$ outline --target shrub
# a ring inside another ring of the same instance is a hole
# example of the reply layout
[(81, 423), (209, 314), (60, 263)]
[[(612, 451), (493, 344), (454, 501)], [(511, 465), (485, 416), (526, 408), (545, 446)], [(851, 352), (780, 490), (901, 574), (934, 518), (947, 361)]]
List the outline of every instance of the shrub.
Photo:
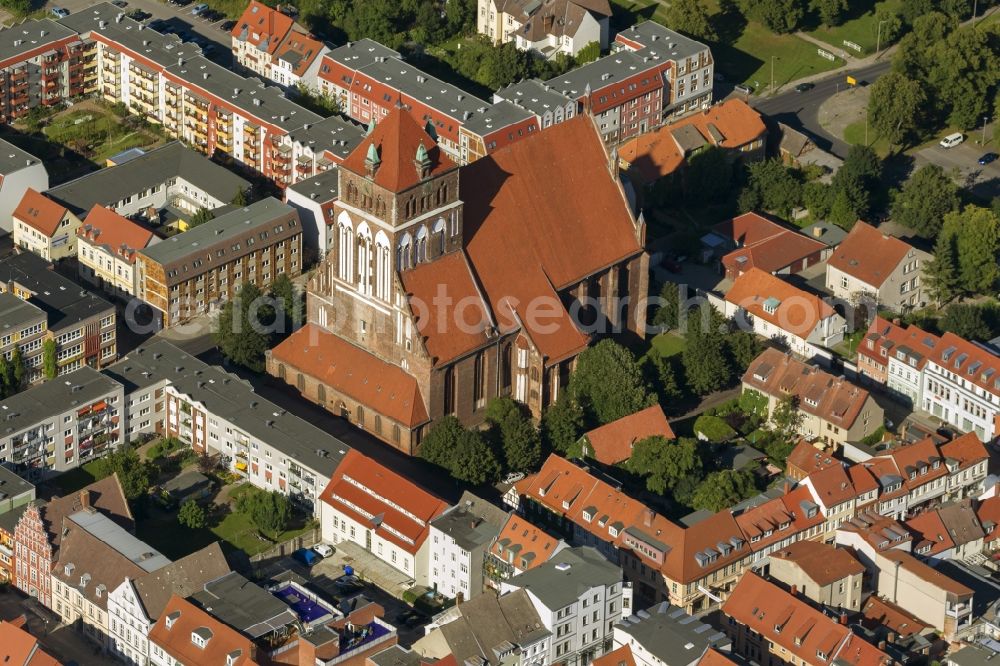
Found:
[(738, 433), (720, 417), (704, 414), (697, 418), (694, 424), (694, 433), (701, 439), (716, 443), (728, 441), (734, 438)]

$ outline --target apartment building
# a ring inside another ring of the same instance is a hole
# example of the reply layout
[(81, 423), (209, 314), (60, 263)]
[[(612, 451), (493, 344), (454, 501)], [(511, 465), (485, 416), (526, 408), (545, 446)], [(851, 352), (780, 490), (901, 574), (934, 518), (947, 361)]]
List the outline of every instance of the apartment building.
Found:
[(311, 36), (308, 31), (286, 15), (255, 0), (247, 6), (231, 32), (233, 57), (240, 66), (285, 88), (294, 88), (300, 84), (315, 89), (321, 56), (330, 50), (324, 43)]
[(975, 432), (981, 441), (990, 441), (999, 434), (1000, 398), (1000, 357), (989, 349), (959, 337), (946, 331), (932, 352), (927, 354), (928, 359), (923, 371), (922, 383), (923, 387), (921, 409), (964, 432)]
[(837, 444), (859, 441), (883, 426), (884, 412), (867, 391), (817, 368), (804, 363), (771, 347), (761, 353), (750, 365), (743, 377), (743, 391), (754, 391), (760, 397), (762, 412), (770, 417), (778, 403), (791, 395), (796, 397), (795, 407), (803, 417), (798, 430), (803, 436)]
[[(45, 191), (49, 185), (48, 173), (43, 161), (7, 141), (0, 139), (0, 235), (13, 232), (12, 214), (29, 188), (39, 192)], [(0, 96), (0, 113), (3, 113), (3, 100)], [(0, 83), (0, 91), (4, 87)], [(0, 73), (0, 79), (4, 74)]]
[(134, 530), (133, 519), (117, 476), (113, 475), (88, 485), (80, 491), (46, 501), (37, 500), (28, 504), (15, 528), (16, 584), (21, 591), (35, 598), (48, 609), (55, 609), (52, 573), (54, 565), (59, 556), (62, 543), (64, 518), (92, 508), (109, 517), (127, 530)]
[(986, 534), (969, 499), (947, 503), (925, 511), (907, 520), (904, 524), (914, 536), (913, 552), (926, 559), (936, 561), (950, 559), (973, 560), (982, 553)]
[(152, 571), (145, 572), (135, 577), (125, 576), (119, 585), (109, 590), (107, 594), (107, 610), (109, 618), (109, 651), (121, 661), (138, 666), (146, 666), (149, 662), (150, 646), (148, 640), (151, 630), (164, 613), (172, 595), (187, 597), (203, 588), (204, 584), (230, 573), (230, 568), (219, 543), (215, 542), (185, 557)]
[(894, 397), (908, 405), (918, 407), (923, 405), (923, 373), (929, 359), (939, 346), (940, 338), (915, 326), (904, 327), (876, 316), (869, 327), (866, 335), (858, 348), (857, 367), (862, 380), (881, 385)]
[(4, 466), (0, 465), (0, 490), (6, 496), (0, 502), (0, 582), (12, 585), (16, 584), (16, 572), (15, 551), (16, 547), (15, 534), (16, 525), (27, 508), (28, 504), (34, 500), (36, 496), (35, 486), (22, 478)]
[(338, 186), (339, 176), (336, 169), (332, 169), (295, 183), (286, 188), (284, 201), (296, 210), (301, 223), (305, 265), (310, 265), (314, 262), (322, 259), (333, 249), (335, 233), (334, 204), (339, 196)]
[(10, 123), (23, 116), (32, 108), (42, 105), (48, 106), (85, 92), (94, 76), (95, 62), (84, 42), (75, 31), (55, 21), (47, 19), (30, 19), (0, 31), (0, 121)]
[(493, 102), (498, 103), (504, 101), (509, 102), (531, 113), (535, 116), (538, 128), (545, 129), (553, 125), (561, 123), (574, 117), (578, 113), (577, 103), (572, 99), (556, 90), (548, 84), (537, 79), (525, 79), (502, 88), (493, 95)]
[(889, 656), (854, 633), (851, 629), (817, 610), (804, 601), (753, 572), (746, 572), (722, 608), (722, 627), (732, 639), (734, 652), (763, 666), (781, 666), (792, 662), (806, 666), (832, 666), (836, 664), (855, 666), (884, 666), (892, 661)]
[(801, 480), (801, 485), (808, 488), (813, 501), (817, 504), (825, 517), (823, 541), (832, 543), (837, 529), (859, 511), (871, 505), (876, 501), (880, 488), (878, 481), (868, 467), (859, 464), (844, 466), (837, 462), (811, 472)]
[(484, 573), (487, 586), (497, 590), (501, 581), (517, 575), (546, 561), (553, 555), (568, 546), (565, 542), (549, 534), (520, 515), (511, 512), (494, 541), (489, 547), (484, 564)]
[[(13, 356), (15, 349), (20, 351), (25, 368), (42, 368), (43, 344), (47, 334), (48, 316), (46, 312), (37, 306), (21, 299), (9, 292), (0, 292), (0, 353), (9, 361)], [(34, 380), (33, 373), (28, 372), (28, 381)]]
[(340, 440), (257, 395), (250, 385), (219, 367), (205, 364), (164, 340), (158, 340), (134, 350), (107, 371), (107, 375), (125, 386), (128, 439), (147, 433), (176, 437), (195, 450), (219, 454), (226, 469), (262, 489), (281, 492), (318, 516), (320, 511), (319, 495), (338, 467), (340, 460), (351, 449)]
[(137, 219), (154, 229), (169, 221), (164, 209), (169, 208), (183, 215), (190, 215), (202, 208), (212, 210), (228, 205), (239, 192), (248, 193), (252, 184), (238, 175), (178, 141), (172, 141), (160, 147), (149, 151), (122, 164), (98, 170), (47, 190), (44, 195), (68, 209), (83, 220), (95, 206), (102, 206), (124, 217)]
[(319, 513), (323, 542), (336, 544), (349, 540), (407, 576), (417, 585), (427, 585), (430, 577), (439, 577), (441, 568), (450, 564), (439, 560), (444, 548), (435, 552), (429, 539), (432, 521), (448, 509), (448, 504), (415, 485), (383, 465), (350, 449), (344, 456), (322, 493)]
[(204, 609), (174, 593), (165, 606), (163, 614), (150, 632), (149, 638), (150, 646), (149, 663), (155, 666), (174, 666), (178, 664), (211, 663), (229, 666), (256, 666), (257, 648), (251, 640)]
[(60, 548), (52, 569), (52, 604), (50, 608), (58, 614), (62, 623), (76, 626), (78, 631), (104, 649), (110, 648), (112, 631), (109, 610), (109, 594), (126, 580), (156, 571), (169, 564), (169, 559), (113, 521), (94, 507), (83, 507), (81, 511), (65, 516), (61, 525), (55, 526), (62, 534)]
[(520, 107), (505, 101), (501, 101), (483, 108), (468, 118), (459, 128), (460, 163), (465, 164), (476, 160), (535, 133), (540, 129), (537, 118), (530, 112)]
[(952, 641), (964, 634), (972, 627), (973, 590), (926, 564), (910, 553), (899, 548), (876, 553), (875, 560), (878, 568), (877, 591), (879, 596), (889, 602), (897, 605), (940, 632), (945, 640)]
[(767, 131), (762, 116), (741, 99), (730, 99), (709, 107), (698, 113), (690, 114), (671, 124), (630, 139), (619, 148), (618, 156), (621, 164), (641, 184), (651, 186), (661, 178), (676, 177), (673, 182), (680, 183), (680, 176), (689, 158), (710, 147), (722, 150), (731, 161), (742, 160), (747, 163), (765, 158)]
[(770, 555), (769, 576), (788, 587), (793, 595), (799, 593), (816, 603), (829, 609), (856, 613), (861, 610), (862, 584), (865, 567), (845, 548), (838, 548), (833, 545), (805, 540), (797, 542)]
[(366, 135), (366, 128), (339, 115), (334, 115), (315, 123), (307, 123), (276, 139), (273, 162), (273, 180), (281, 187), (287, 187), (321, 174), (330, 172), (338, 164), (342, 163)]
[(430, 521), (430, 532), (431, 564), (428, 585), (439, 593), (449, 598), (461, 598), (466, 600), (480, 595), (484, 588), (484, 566), (488, 549), (494, 542), (507, 521), (509, 513), (466, 491), (457, 504)]
[(58, 379), (46, 382), (0, 401), (0, 421), (4, 425), (0, 437), (0, 460), (28, 479), (42, 479), (74, 468), (113, 449), (121, 439), (124, 395), (121, 385), (89, 367), (84, 367)]
[[(24, 252), (6, 257), (0, 264), (0, 293), (9, 293), (47, 313), (46, 339), (55, 339), (58, 375), (63, 375), (85, 366), (101, 368), (113, 362), (117, 357), (117, 316), (115, 308), (111, 303), (87, 291), (74, 282), (60, 275), (46, 261), (31, 253)], [(20, 345), (28, 371), (27, 380), (32, 383), (42, 380), (43, 367), (42, 339), (34, 338)], [(0, 338), (0, 344), (7, 337), (4, 333)]]
[(557, 0), (543, 3), (536, 0), (477, 0), (477, 32), (487, 37), (495, 44), (514, 43), (519, 50), (531, 51), (550, 60), (559, 55), (576, 56), (587, 45), (597, 43), (601, 51), (607, 50), (610, 30), (611, 6), (606, 0)]
[(15, 246), (25, 251), (32, 252), (48, 262), (53, 262), (76, 255), (76, 232), (80, 225), (80, 219), (64, 207), (35, 190), (28, 188), (13, 213), (13, 239)]
[[(684, 612), (679, 612), (667, 602), (662, 602), (646, 610), (638, 610), (614, 626), (613, 643), (617, 651), (624, 648), (630, 656), (635, 666), (685, 666), (693, 663), (699, 658), (713, 650), (723, 655), (729, 653), (732, 642), (726, 634)], [(729, 660), (723, 657), (723, 663)]]
[(735, 319), (738, 326), (745, 330), (751, 330), (759, 336), (776, 341), (797, 356), (806, 359), (819, 358), (823, 360), (829, 357), (829, 349), (843, 341), (846, 325), (845, 319), (819, 296), (796, 287), (780, 278), (757, 267), (752, 267), (737, 276), (725, 296), (725, 316)]
[(78, 262), (80, 276), (85, 281), (121, 299), (126, 299), (137, 294), (135, 265), (137, 252), (161, 241), (152, 231), (96, 203), (86, 217), (86, 222), (77, 230)]
[(753, 212), (748, 212), (715, 225), (709, 235), (713, 252), (717, 256), (721, 253), (720, 262), (727, 278), (733, 280), (753, 267), (774, 275), (795, 275), (825, 259), (829, 253), (827, 246), (823, 243)]
[(605, 559), (596, 549), (586, 547), (564, 550), (544, 564), (501, 582), (500, 593), (504, 595), (520, 590), (525, 590), (543, 625), (551, 634), (550, 651), (544, 663), (564, 663), (570, 666), (585, 664), (611, 650), (615, 624), (632, 614), (632, 586), (623, 580), (622, 570)]
[(929, 254), (910, 245), (899, 239), (882, 233), (872, 226), (859, 221), (852, 229), (828, 259), (826, 274), (826, 289), (836, 297), (851, 305), (865, 305), (866, 300), (872, 299), (867, 308), (877, 306), (896, 312), (905, 312), (913, 308), (922, 306), (929, 300), (922, 287), (923, 266), (931, 259)]
[(137, 297), (156, 309), (164, 328), (214, 310), (233, 297), (243, 283), (252, 283), (264, 291), (278, 275), (298, 276), (302, 269), (302, 232), (297, 213), (292, 207), (273, 198), (267, 198), (215, 218), (204, 224), (141, 250), (137, 255)]

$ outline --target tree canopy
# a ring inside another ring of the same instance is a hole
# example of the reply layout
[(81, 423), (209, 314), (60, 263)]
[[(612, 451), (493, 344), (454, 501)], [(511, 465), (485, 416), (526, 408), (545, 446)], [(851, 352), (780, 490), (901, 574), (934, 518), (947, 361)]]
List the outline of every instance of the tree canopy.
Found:
[(700, 40), (714, 40), (718, 38), (710, 18), (701, 0), (672, 0), (667, 7), (665, 15), (665, 24), (675, 30)]
[(548, 407), (543, 414), (541, 426), (541, 432), (544, 444), (548, 450), (554, 451), (565, 454), (576, 442), (582, 435), (584, 431), (584, 416), (583, 411), (575, 397), (568, 391), (561, 391), (555, 402)]
[(591, 426), (602, 425), (631, 414), (656, 402), (656, 397), (646, 383), (639, 363), (629, 350), (610, 339), (605, 339), (582, 352), (578, 357), (576, 368), (570, 378), (569, 389), (579, 402), (584, 412), (586, 422)]
[(148, 462), (142, 461), (136, 449), (130, 444), (123, 444), (98, 460), (96, 467), (96, 474), (100, 479), (116, 473), (126, 498), (132, 502), (147, 494), (155, 474), (152, 465)]
[(200, 529), (204, 527), (206, 522), (206, 515), (204, 510), (195, 500), (187, 500), (181, 506), (177, 515), (177, 519), (180, 524), (193, 529)]
[(287, 529), (293, 515), (293, 511), (291, 503), (287, 496), (277, 491), (270, 492), (251, 487), (236, 496), (235, 507), (238, 512), (248, 517), (260, 532), (275, 540), (281, 533)]
[(940, 231), (943, 219), (947, 214), (958, 210), (960, 205), (958, 187), (944, 170), (936, 164), (926, 164), (915, 172), (893, 198), (892, 209), (892, 219), (905, 226), (924, 238), (934, 238)]
[(693, 508), (714, 512), (720, 511), (754, 495), (758, 492), (752, 472), (744, 470), (720, 470), (708, 474), (698, 485), (692, 497)]
[(248, 282), (243, 284), (234, 298), (224, 304), (217, 318), (215, 334), (215, 339), (223, 355), (231, 361), (256, 372), (262, 372), (264, 368), (264, 356), (270, 345), (270, 331), (266, 322), (273, 317), (273, 311), (256, 285)]
[(661, 494), (673, 489), (685, 478), (700, 477), (703, 463), (700, 454), (698, 441), (690, 438), (681, 438), (674, 443), (661, 436), (652, 436), (635, 443), (630, 458), (625, 465), (628, 470), (645, 478), (647, 487), (650, 492)]
[(890, 72), (878, 78), (872, 86), (868, 104), (868, 116), (871, 126), (878, 134), (892, 145), (903, 146), (909, 145), (916, 136), (917, 131), (921, 125), (921, 114), (926, 102), (924, 87), (917, 81), (900, 72)]
[(503, 453), (504, 467), (507, 471), (528, 472), (537, 469), (541, 461), (541, 436), (525, 406), (506, 396), (497, 396), (487, 406), (485, 417), (489, 427), (489, 436)]
[(954, 211), (945, 215), (941, 231), (938, 235), (933, 259), (926, 268), (926, 277), (930, 291), (938, 300), (947, 301), (957, 296), (990, 293), (1000, 274), (996, 258), (1000, 250), (1000, 225), (995, 214), (989, 209), (969, 205), (961, 211)]
[(435, 423), (421, 445), (420, 452), (421, 457), (447, 470), (453, 478), (476, 485), (495, 480), (499, 476), (500, 466), (492, 449), (486, 442), (481, 433), (464, 428), (455, 416), (449, 414)]
[(691, 312), (687, 318), (687, 331), (685, 335), (685, 347), (682, 353), (682, 363), (688, 388), (697, 395), (704, 395), (723, 388), (729, 384), (732, 378), (732, 372), (726, 345), (726, 337), (728, 326), (711, 306), (706, 304)]

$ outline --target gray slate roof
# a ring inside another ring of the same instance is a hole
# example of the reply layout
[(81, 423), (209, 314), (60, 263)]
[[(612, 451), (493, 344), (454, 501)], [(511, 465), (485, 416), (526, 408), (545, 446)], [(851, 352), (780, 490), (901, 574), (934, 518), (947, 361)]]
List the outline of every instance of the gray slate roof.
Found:
[(11, 293), (5, 292), (0, 294), (0, 337), (18, 331), (28, 325), (40, 321), (46, 321), (46, 314), (39, 308), (15, 296)]
[(570, 549), (565, 549), (554, 555), (545, 563), (511, 578), (505, 582), (513, 586), (530, 591), (550, 609), (560, 609), (578, 600), (580, 596), (590, 589), (599, 586), (609, 586), (622, 581), (622, 570), (602, 557), (596, 549), (589, 547), (579, 547)]
[(166, 380), (216, 414), (236, 425), (253, 437), (267, 442), (300, 464), (329, 479), (349, 449), (346, 443), (259, 396), (250, 385), (219, 367), (209, 365), (189, 355), (166, 340), (155, 339), (149, 343), (139, 347), (105, 370), (105, 374), (124, 384), (126, 393)]
[(509, 513), (466, 490), (456, 505), (430, 522), (432, 525), (453, 538), (460, 547), (469, 552), (480, 546), (488, 544), (499, 534), (508, 517)]
[(534, 117), (533, 113), (508, 101), (501, 101), (490, 106), (482, 108), (472, 113), (464, 125), (468, 130), (482, 136), (511, 125)]
[(440, 627), (443, 636), (458, 664), (467, 664), (469, 659), (479, 657), (492, 664), (499, 663), (498, 652), (505, 652), (512, 647), (531, 644), (550, 634), (541, 621), (525, 590), (518, 590), (499, 597), (489, 594), (481, 594), (458, 606), (456, 619)]
[(338, 170), (333, 168), (307, 179), (299, 181), (288, 187), (289, 190), (313, 200), (321, 203), (330, 202), (338, 198)]
[(82, 321), (98, 315), (105, 316), (114, 313), (114, 307), (111, 303), (87, 290), (75, 282), (64, 277), (55, 271), (45, 260), (30, 252), (22, 252), (5, 258), (0, 264), (0, 286), (14, 282), (33, 294), (29, 302), (44, 311), (48, 319), (48, 328), (55, 334)]
[(0, 437), (5, 437), (31, 427), (52, 416), (79, 405), (90, 404), (111, 393), (119, 387), (118, 382), (87, 366), (23, 391), (0, 402)]
[(216, 199), (223, 201), (230, 201), (239, 189), (245, 191), (251, 186), (248, 181), (178, 141), (174, 141), (132, 159), (123, 164), (96, 171), (48, 190), (45, 194), (65, 206), (77, 215), (85, 214), (96, 204), (111, 205), (139, 192), (160, 185), (173, 178), (181, 178), (197, 186)]
[(197, 551), (133, 581), (134, 586), (147, 617), (155, 622), (162, 613), (173, 594), (183, 597), (187, 597), (203, 589), (204, 585), (229, 573), (230, 568), (219, 543), (215, 542)]
[(539, 116), (564, 106), (570, 102), (570, 98), (564, 95), (547, 84), (535, 79), (527, 79), (503, 88), (494, 94), (494, 101), (506, 100)]
[(204, 585), (203, 589), (193, 594), (189, 599), (207, 612), (252, 639), (256, 639), (284, 626), (294, 624), (299, 620), (288, 605), (235, 571)]
[(641, 610), (615, 626), (632, 637), (649, 652), (668, 666), (685, 666), (694, 662), (710, 647), (726, 650), (731, 646), (731, 640), (723, 633), (696, 619), (681, 608), (672, 606), (665, 601), (647, 610)]
[[(7, 141), (0, 139), (0, 174), (9, 174), (30, 166), (40, 163), (40, 159), (21, 149)], [(4, 35), (13, 29), (0, 31), (0, 36)]]
[(0, 30), (0, 61), (8, 60), (57, 41), (75, 36), (74, 31), (52, 20), (46, 19), (31, 19), (4, 29)]
[(307, 123), (289, 133), (288, 138), (292, 141), (317, 152), (325, 150), (329, 150), (343, 159), (364, 139), (366, 128), (338, 115), (334, 115), (315, 123)]

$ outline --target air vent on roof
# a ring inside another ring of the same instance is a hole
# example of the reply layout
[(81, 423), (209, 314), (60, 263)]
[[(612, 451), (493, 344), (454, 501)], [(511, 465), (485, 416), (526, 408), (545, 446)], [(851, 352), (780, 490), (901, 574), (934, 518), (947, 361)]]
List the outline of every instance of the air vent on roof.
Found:
[(571, 569), (571, 564), (564, 562), (560, 562), (555, 565), (555, 570), (562, 572), (567, 571)]

